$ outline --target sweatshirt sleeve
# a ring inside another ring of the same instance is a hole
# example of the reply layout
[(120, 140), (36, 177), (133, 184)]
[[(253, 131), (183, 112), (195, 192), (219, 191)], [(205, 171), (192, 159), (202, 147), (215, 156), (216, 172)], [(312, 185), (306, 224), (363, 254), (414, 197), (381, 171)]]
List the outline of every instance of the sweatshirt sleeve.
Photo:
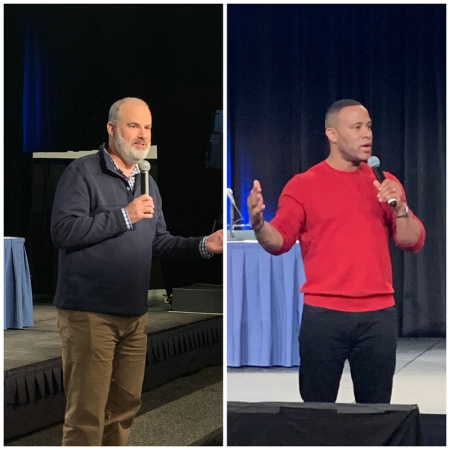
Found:
[[(389, 206), (386, 207), (389, 208), (390, 216), (390, 226), (392, 231), (392, 235), (394, 239), (396, 245), (404, 250), (409, 252), (416, 253), (420, 251), (423, 247), (425, 242), (426, 232), (423, 224), (417, 216), (410, 210), (409, 214), (410, 214), (413, 219), (419, 223), (421, 230), (419, 238), (412, 246), (406, 246), (399, 243), (396, 239), (396, 218), (392, 208)], [(400, 181), (393, 175), (387, 172), (385, 172), (386, 177), (391, 179), (395, 181), (401, 185)], [(407, 203), (405, 190), (402, 185), (402, 198), (404, 203)]]
[(153, 255), (165, 260), (174, 259), (204, 259), (200, 251), (200, 244), (204, 237), (183, 237), (171, 235), (167, 229), (162, 208), (162, 200), (157, 186), (153, 179), (151, 179), (151, 191), (155, 201), (155, 212), (157, 216), (156, 230), (154, 239), (152, 245)]
[(275, 218), (269, 223), (276, 228), (283, 238), (283, 244), (280, 250), (272, 253), (275, 255), (279, 255), (289, 251), (296, 242), (298, 235), (302, 228), (305, 218), (305, 211), (301, 199), (301, 179), (299, 174), (289, 181), (283, 190), (278, 203), (278, 209)]
[(120, 207), (111, 210), (101, 211), (91, 215), (90, 208), (90, 195), (88, 183), (84, 176), (77, 168), (69, 166), (64, 172), (59, 180), (54, 199), (51, 220), (51, 238), (56, 248), (64, 248), (90, 245), (95, 244), (127, 231), (127, 226)]

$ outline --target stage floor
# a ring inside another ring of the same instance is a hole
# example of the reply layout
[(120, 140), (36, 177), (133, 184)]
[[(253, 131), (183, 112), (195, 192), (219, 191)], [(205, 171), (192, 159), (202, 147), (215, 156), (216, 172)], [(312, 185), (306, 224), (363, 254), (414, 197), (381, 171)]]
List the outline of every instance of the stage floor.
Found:
[[(61, 356), (61, 343), (56, 323), (56, 308), (50, 304), (35, 304), (33, 308), (34, 326), (21, 329), (12, 329), (4, 330), (4, 371), (43, 361)], [(150, 334), (176, 327), (208, 319), (216, 315), (209, 314), (167, 312), (172, 308), (162, 301), (164, 290), (150, 290), (148, 297), (149, 314), (148, 319), (148, 333)]]
[[(402, 338), (398, 341), (396, 370), (391, 404), (417, 404), (421, 414), (446, 414), (446, 341), (442, 338)], [(252, 402), (301, 402), (298, 385), (298, 367), (286, 368), (279, 367), (267, 368), (249, 367), (233, 368), (229, 367), (227, 371), (227, 401)], [(337, 403), (354, 403), (354, 399), (351, 376), (348, 364), (346, 364), (340, 386)]]
[[(184, 446), (195, 445), (208, 435), (212, 441), (218, 433), (221, 441), (223, 421), (223, 378), (222, 366), (206, 367), (199, 372), (181, 377), (161, 387), (142, 394), (142, 406), (133, 423), (128, 446)], [(63, 424), (58, 424), (22, 437), (12, 439), (6, 442), (4, 446), (61, 446)]]
[[(143, 405), (133, 425), (133, 432), (128, 445), (195, 445), (207, 442), (211, 445), (218, 445), (222, 442), (223, 402), (223, 375), (222, 316), (217, 314), (183, 313), (171, 312), (171, 306), (163, 302), (164, 289), (149, 291), (148, 302), (148, 363), (144, 380), (142, 401)], [(4, 358), (6, 403), (5, 408), (5, 437), (7, 445), (60, 445), (65, 401), (62, 389), (61, 343), (56, 324), (56, 309), (50, 304), (36, 303), (33, 308), (35, 325), (24, 329), (9, 329), (4, 331)]]

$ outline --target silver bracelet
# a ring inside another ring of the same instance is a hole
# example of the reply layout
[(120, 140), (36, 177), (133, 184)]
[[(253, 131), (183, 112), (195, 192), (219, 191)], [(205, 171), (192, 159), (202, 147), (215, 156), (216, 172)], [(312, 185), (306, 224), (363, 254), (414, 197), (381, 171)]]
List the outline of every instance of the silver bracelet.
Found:
[(402, 214), (401, 215), (397, 215), (396, 218), (402, 218), (409, 217), (409, 208), (407, 204), (405, 202), (404, 206), (405, 204), (405, 212)]

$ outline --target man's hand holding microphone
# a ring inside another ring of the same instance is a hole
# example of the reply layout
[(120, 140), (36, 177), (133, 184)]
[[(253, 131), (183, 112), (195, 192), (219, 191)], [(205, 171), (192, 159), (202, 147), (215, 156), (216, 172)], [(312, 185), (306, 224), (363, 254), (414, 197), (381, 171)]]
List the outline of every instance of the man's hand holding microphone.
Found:
[(129, 217), (132, 224), (133, 224), (142, 219), (149, 219), (153, 218), (154, 210), (154, 202), (152, 197), (148, 194), (144, 194), (132, 201), (126, 208)]

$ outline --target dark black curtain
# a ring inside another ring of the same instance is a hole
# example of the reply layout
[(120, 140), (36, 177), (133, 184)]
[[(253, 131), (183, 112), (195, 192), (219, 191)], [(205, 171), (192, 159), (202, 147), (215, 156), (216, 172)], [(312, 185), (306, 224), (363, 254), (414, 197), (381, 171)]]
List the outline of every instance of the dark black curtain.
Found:
[[(25, 237), (30, 264), (34, 294), (53, 295), (56, 278), (56, 251), (51, 244), (48, 228), (55, 186), (66, 163), (58, 159), (53, 166), (33, 160), (31, 152), (53, 152), (73, 150), (95, 150), (107, 139), (106, 126), (109, 107), (118, 99), (128, 96), (140, 97), (149, 104), (153, 117), (152, 143), (158, 145), (158, 184), (161, 192), (168, 229), (175, 235), (189, 236), (208, 235), (218, 217), (222, 199), (222, 171), (207, 169), (205, 161), (216, 110), (223, 109), (223, 5), (50, 5), (5, 5), (4, 9), (5, 175), (4, 234)], [(178, 271), (198, 281), (222, 283), (221, 257), (215, 257), (211, 260), (177, 267)]]
[(266, 218), (271, 219), (275, 215), (278, 197), (287, 181), (297, 173), (305, 171), (327, 157), (328, 151), (324, 130), (324, 117), (329, 104), (343, 98), (352, 98), (361, 102), (369, 109), (374, 125), (374, 153), (381, 158), (383, 168), (397, 176), (405, 187), (410, 207), (422, 220), (428, 233), (424, 250), (413, 256), (393, 247), (394, 284), (399, 315), (399, 329), (402, 336), (445, 336), (445, 211), (445, 125), (446, 5), (228, 5), (228, 143), (231, 160), (232, 187), (247, 221), (246, 199), (254, 178), (262, 182), (266, 206)]

